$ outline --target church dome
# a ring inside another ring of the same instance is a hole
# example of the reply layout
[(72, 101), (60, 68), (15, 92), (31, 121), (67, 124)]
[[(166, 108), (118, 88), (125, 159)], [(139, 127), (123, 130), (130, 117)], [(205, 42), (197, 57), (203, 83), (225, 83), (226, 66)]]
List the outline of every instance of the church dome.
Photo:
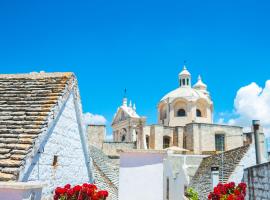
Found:
[(180, 87), (170, 92), (164, 96), (161, 100), (162, 101), (169, 100), (169, 102), (171, 102), (178, 98), (182, 98), (188, 101), (197, 101), (199, 99), (204, 99), (208, 101), (209, 102), (211, 101), (209, 97), (202, 92), (196, 89), (188, 87)]
[(179, 87), (165, 95), (160, 101), (158, 105), (158, 120), (159, 124), (173, 127), (180, 126), (184, 126), (190, 123), (213, 123), (213, 103), (207, 90), (207, 85), (202, 82), (201, 77), (199, 77), (198, 82), (192, 88), (192, 79), (191, 75), (185, 66), (178, 76), (179, 80)]
[(196, 101), (200, 99), (204, 99), (205, 100), (209, 103), (211, 104), (211, 100), (208, 94), (207, 89), (207, 85), (203, 83), (200, 76), (199, 77), (198, 81), (194, 86), (192, 89), (191, 84), (191, 75), (189, 71), (187, 70), (186, 66), (184, 66), (182, 71), (179, 74), (179, 87), (176, 89), (170, 92), (163, 97), (160, 102), (167, 100), (165, 101), (167, 102), (171, 102), (178, 98), (180, 98), (184, 99), (188, 101)]

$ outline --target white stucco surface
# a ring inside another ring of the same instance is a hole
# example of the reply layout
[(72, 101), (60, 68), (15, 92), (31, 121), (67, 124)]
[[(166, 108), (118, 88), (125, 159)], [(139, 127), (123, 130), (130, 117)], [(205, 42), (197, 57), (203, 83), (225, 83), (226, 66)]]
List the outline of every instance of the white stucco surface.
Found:
[[(46, 144), (45, 143), (44, 151), (40, 153), (40, 157), (37, 163), (34, 163), (34, 167), (32, 171), (28, 180), (38, 180), (44, 182), (47, 186), (43, 190), (43, 195), (42, 199), (49, 199), (53, 193), (54, 189), (58, 186), (62, 186), (68, 183), (72, 184), (70, 185), (80, 184), (84, 182), (89, 182), (89, 178), (87, 170), (87, 165), (85, 159), (85, 155), (83, 151), (82, 142), (80, 137), (80, 133), (78, 123), (76, 118), (76, 114), (74, 102), (74, 98), (73, 94), (71, 94), (60, 117), (55, 126)], [(57, 164), (53, 167), (53, 162), (54, 156), (57, 156)]]
[[(120, 167), (119, 190), (119, 200), (169, 200), (183, 200), (185, 187), (188, 186), (191, 177), (193, 177), (204, 156), (200, 155), (188, 155), (174, 154), (169, 152), (165, 153), (144, 151), (142, 152), (137, 151), (127, 152), (129, 151), (120, 153)], [(169, 187), (167, 187), (167, 183), (169, 183)]]
[(163, 200), (163, 159), (164, 155), (157, 153), (121, 153), (120, 158), (120, 164), (119, 187), (119, 200)]
[(234, 171), (231, 175), (228, 181), (229, 182), (234, 182), (238, 184), (239, 183), (243, 181), (244, 171), (244, 169), (248, 168), (252, 166), (256, 165), (256, 160), (255, 145), (253, 142), (250, 146), (250, 147), (247, 152), (243, 158), (237, 166)]
[[(179, 158), (175, 157), (168, 157), (168, 158), (164, 160), (164, 183), (163, 187), (164, 193), (164, 200), (167, 200), (167, 197), (169, 197), (169, 200), (182, 200), (184, 196), (184, 189), (185, 185), (188, 185), (187, 178), (187, 176), (183, 168), (183, 164)], [(167, 178), (169, 182), (169, 195), (165, 194), (167, 193)]]

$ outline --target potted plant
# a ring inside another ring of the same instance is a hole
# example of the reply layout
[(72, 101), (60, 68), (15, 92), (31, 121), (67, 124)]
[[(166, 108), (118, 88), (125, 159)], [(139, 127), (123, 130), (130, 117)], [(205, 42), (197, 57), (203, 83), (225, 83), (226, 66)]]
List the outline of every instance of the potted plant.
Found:
[(198, 193), (192, 188), (188, 188), (185, 195), (188, 200), (199, 200)]

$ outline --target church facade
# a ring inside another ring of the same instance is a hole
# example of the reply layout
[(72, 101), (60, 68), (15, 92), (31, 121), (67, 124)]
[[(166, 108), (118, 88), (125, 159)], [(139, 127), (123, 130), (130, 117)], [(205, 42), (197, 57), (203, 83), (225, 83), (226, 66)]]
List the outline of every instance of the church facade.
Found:
[(217, 124), (213, 123), (213, 110), (214, 104), (207, 89), (207, 85), (203, 82), (201, 77), (199, 76), (197, 81), (192, 87), (192, 76), (185, 66), (178, 76), (178, 87), (164, 96), (158, 104), (158, 124), (146, 125), (146, 118), (137, 114), (135, 105), (127, 105), (127, 99), (123, 98), (123, 103), (118, 109), (114, 117), (112, 124), (114, 142), (135, 142), (137, 149), (165, 149), (171, 147), (176, 147), (190, 151), (196, 154), (206, 154), (217, 151), (225, 151), (243, 146), (244, 142), (243, 130), (242, 127)]

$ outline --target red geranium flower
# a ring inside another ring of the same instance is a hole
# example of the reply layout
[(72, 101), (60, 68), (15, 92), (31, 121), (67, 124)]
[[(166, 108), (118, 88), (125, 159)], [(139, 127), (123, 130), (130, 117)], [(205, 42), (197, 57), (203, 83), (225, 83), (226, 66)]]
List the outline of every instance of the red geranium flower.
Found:
[(230, 183), (224, 184), (220, 183), (214, 188), (213, 192), (209, 193), (208, 198), (210, 200), (221, 200), (219, 199), (228, 200), (244, 200), (244, 198), (246, 194), (246, 187), (247, 187), (245, 183), (240, 183), (237, 187), (234, 182), (232, 182)]
[(74, 200), (72, 199), (81, 200), (105, 200), (108, 196), (108, 192), (104, 190), (100, 190), (100, 192), (94, 184), (92, 184), (85, 183), (81, 186), (82, 185), (77, 185), (72, 188), (70, 184), (65, 185), (62, 189), (62, 187), (58, 187), (55, 189), (55, 193), (53, 199), (56, 200)]

